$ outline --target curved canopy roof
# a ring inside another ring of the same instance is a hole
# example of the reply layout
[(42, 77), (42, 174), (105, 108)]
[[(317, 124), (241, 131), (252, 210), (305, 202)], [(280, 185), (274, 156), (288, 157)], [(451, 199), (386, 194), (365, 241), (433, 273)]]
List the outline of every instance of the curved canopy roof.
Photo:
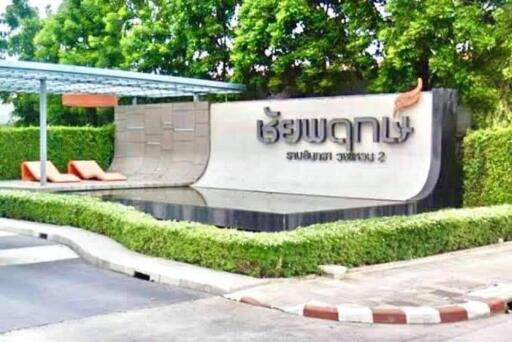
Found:
[(46, 80), (47, 92), (53, 94), (75, 93), (98, 94), (108, 94), (117, 96), (142, 97), (165, 97), (190, 96), (208, 94), (218, 94), (237, 93), (245, 90), (245, 85), (188, 78), (127, 71), (86, 67), (69, 65), (16, 61), (10, 61), (0, 60), (0, 91), (34, 93), (40, 93), (40, 80)]

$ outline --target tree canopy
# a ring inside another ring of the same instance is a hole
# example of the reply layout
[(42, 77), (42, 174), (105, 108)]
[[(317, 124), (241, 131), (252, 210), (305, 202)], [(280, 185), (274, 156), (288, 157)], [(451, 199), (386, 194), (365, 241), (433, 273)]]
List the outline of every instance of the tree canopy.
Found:
[(267, 0), (246, 0), (241, 7), (239, 21), (236, 31), (232, 59), (235, 69), (234, 78), (245, 83), (255, 92), (255, 96), (279, 95), (288, 96), (324, 95), (350, 91), (360, 91), (365, 80), (371, 78), (376, 66), (376, 60), (372, 55), (371, 48), (375, 41), (377, 30), (381, 19), (375, 2), (351, 0), (347, 1)]
[(35, 56), (37, 60), (41, 61), (100, 67), (118, 67), (125, 61), (119, 43), (122, 37), (123, 27), (127, 14), (125, 2), (120, 0), (64, 0), (56, 13), (45, 20), (44, 25), (35, 37), (34, 42), (36, 49)]
[[(481, 126), (511, 121), (512, 55), (512, 0), (418, 0), (205, 0), (64, 0), (56, 12), (42, 20), (26, 0), (14, 0), (6, 9), (5, 18), (12, 32), (9, 38), (0, 42), (0, 55), (16, 55), (19, 59), (126, 69), (157, 73), (242, 82), (248, 86), (247, 98), (294, 97), (357, 93), (402, 91), (412, 86), (418, 77), (422, 78), (427, 89), (434, 87), (452, 87), (459, 90), (463, 102), (475, 112), (476, 123)], [(111, 119), (112, 114), (62, 108), (57, 97), (50, 101), (51, 122), (100, 124)], [(35, 123), (37, 116), (34, 96), (18, 96), (13, 98), (17, 113), (25, 124)]]
[(131, 11), (126, 33), (123, 37), (122, 42), (123, 53), (126, 57), (125, 67), (141, 71), (224, 80), (228, 79), (228, 74), (231, 69), (230, 58), (230, 45), (233, 39), (233, 27), (235, 20), (235, 12), (240, 0), (205, 0), (197, 1), (177, 0), (169, 1), (153, 0), (148, 3), (135, 1), (130, 7)]
[[(483, 1), (429, 0), (419, 1), (389, 0), (386, 7), (385, 23), (379, 31), (379, 39), (383, 45), (383, 62), (378, 72), (378, 76), (372, 85), (374, 91), (399, 91), (408, 88), (416, 77), (422, 77), (427, 89), (435, 87), (448, 87), (458, 89), (463, 97), (464, 102), (477, 112), (488, 112), (496, 109), (505, 98), (507, 85), (505, 63), (510, 63), (512, 52), (510, 48), (512, 28), (511, 6), (507, 0)], [(510, 90), (510, 77), (507, 88)]]

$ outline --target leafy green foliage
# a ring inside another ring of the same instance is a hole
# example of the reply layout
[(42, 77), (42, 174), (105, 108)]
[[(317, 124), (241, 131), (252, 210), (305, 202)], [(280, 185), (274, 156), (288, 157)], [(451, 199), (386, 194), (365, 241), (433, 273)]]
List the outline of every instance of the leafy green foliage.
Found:
[(472, 132), (465, 137), (464, 144), (464, 160), (463, 164), (464, 174), (464, 204), (467, 206), (491, 205), (505, 203), (512, 203), (512, 176), (510, 170), (512, 170), (512, 127), (499, 128), (480, 130)]
[(511, 33), (512, 8), (507, 0), (478, 1), (428, 0), (421, 1), (389, 0), (386, 7), (387, 17), (378, 37), (384, 46), (384, 58), (377, 77), (372, 86), (374, 91), (401, 91), (410, 87), (417, 77), (422, 77), (427, 90), (436, 87), (446, 87), (458, 89), (465, 103), (474, 111), (483, 113), (485, 117), (495, 110), (500, 101), (509, 101), (511, 81), (504, 74), (505, 63), (509, 64), (512, 57)]
[(8, 55), (15, 56), (22, 60), (28, 60), (34, 57), (35, 47), (33, 43), (33, 39), (42, 26), (42, 23), (35, 8), (30, 6), (27, 0), (13, 0), (11, 4), (7, 6), (4, 17), (11, 32), (11, 35), (5, 43), (4, 48)]
[(226, 80), (231, 66), (229, 58), (229, 44), (233, 37), (233, 30), (235, 10), (241, 0), (204, 0), (198, 1), (175, 0), (171, 1), (150, 1), (150, 3), (134, 1), (130, 9), (130, 19), (126, 24), (127, 31), (122, 40), (123, 53), (126, 57), (125, 66), (137, 70), (183, 76), (189, 76), (222, 80)]
[(35, 56), (40, 61), (100, 67), (113, 67), (121, 65), (125, 61), (119, 45), (123, 30), (123, 24), (126, 19), (127, 11), (124, 1), (116, 0), (64, 0), (57, 13), (46, 20), (43, 27), (34, 39), (37, 49)]
[(216, 269), (264, 277), (293, 276), (317, 272), (318, 266), (324, 264), (337, 264), (355, 266), (379, 263), (413, 258), (493, 243), (501, 239), (512, 240), (512, 206), (449, 210), (406, 217), (393, 217), (319, 224), (289, 232), (271, 233), (251, 233), (188, 222), (159, 221), (130, 207), (101, 201), (92, 197), (22, 192), (0, 191), (0, 216), (55, 224), (76, 226), (111, 237), (128, 248), (144, 254), (188, 262)]
[[(48, 130), (48, 159), (52, 161), (61, 171), (65, 171), (70, 160), (96, 160), (103, 168), (107, 168), (110, 164), (113, 156), (114, 142), (114, 129), (113, 124), (99, 128), (85, 127), (50, 127)], [(0, 143), (2, 147), (0, 150), (0, 179), (20, 179), (20, 166), (23, 161), (39, 160), (39, 129), (36, 127), (26, 127), (14, 128), (2, 127), (0, 130)]]
[(246, 0), (242, 3), (232, 54), (232, 58), (235, 69), (234, 79), (248, 84), (253, 96), (265, 97), (271, 94), (283, 96), (324, 95), (339, 93), (343, 91), (360, 89), (364, 78), (369, 77), (376, 66), (376, 62), (369, 50), (375, 39), (380, 17), (375, 3), (380, 1), (335, 1), (275, 0)]

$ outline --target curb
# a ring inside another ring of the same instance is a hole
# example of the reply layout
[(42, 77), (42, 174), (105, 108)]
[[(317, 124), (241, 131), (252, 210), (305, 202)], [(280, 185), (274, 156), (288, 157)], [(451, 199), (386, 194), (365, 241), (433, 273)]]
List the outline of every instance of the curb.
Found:
[(82, 258), (86, 261), (96, 266), (144, 280), (191, 289), (217, 295), (221, 295), (268, 283), (271, 281), (232, 273), (214, 270), (181, 262), (160, 258), (147, 256), (131, 251), (108, 237), (79, 228), (38, 223), (34, 222), (0, 218), (0, 230), (49, 240), (69, 247)]
[(507, 313), (512, 306), (512, 292), (503, 297), (503, 289), (498, 285), (486, 289), (486, 293), (493, 293), (497, 296), (468, 301), (463, 303), (434, 307), (423, 306), (417, 307), (393, 306), (369, 307), (350, 304), (332, 305), (319, 302), (311, 302), (301, 305), (286, 307), (271, 305), (248, 296), (227, 295), (223, 296), (230, 300), (270, 309), (274, 309), (291, 314), (301, 316), (350, 323), (383, 324), (429, 324), (452, 323), (484, 318), (499, 314)]

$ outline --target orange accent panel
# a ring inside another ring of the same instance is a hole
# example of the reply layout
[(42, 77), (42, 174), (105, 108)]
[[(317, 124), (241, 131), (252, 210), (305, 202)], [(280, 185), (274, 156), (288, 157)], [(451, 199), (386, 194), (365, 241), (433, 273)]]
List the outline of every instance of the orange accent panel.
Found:
[(75, 107), (89, 108), (108, 107), (116, 107), (118, 104), (118, 99), (116, 96), (108, 95), (86, 94), (62, 94), (62, 103), (64, 106)]

